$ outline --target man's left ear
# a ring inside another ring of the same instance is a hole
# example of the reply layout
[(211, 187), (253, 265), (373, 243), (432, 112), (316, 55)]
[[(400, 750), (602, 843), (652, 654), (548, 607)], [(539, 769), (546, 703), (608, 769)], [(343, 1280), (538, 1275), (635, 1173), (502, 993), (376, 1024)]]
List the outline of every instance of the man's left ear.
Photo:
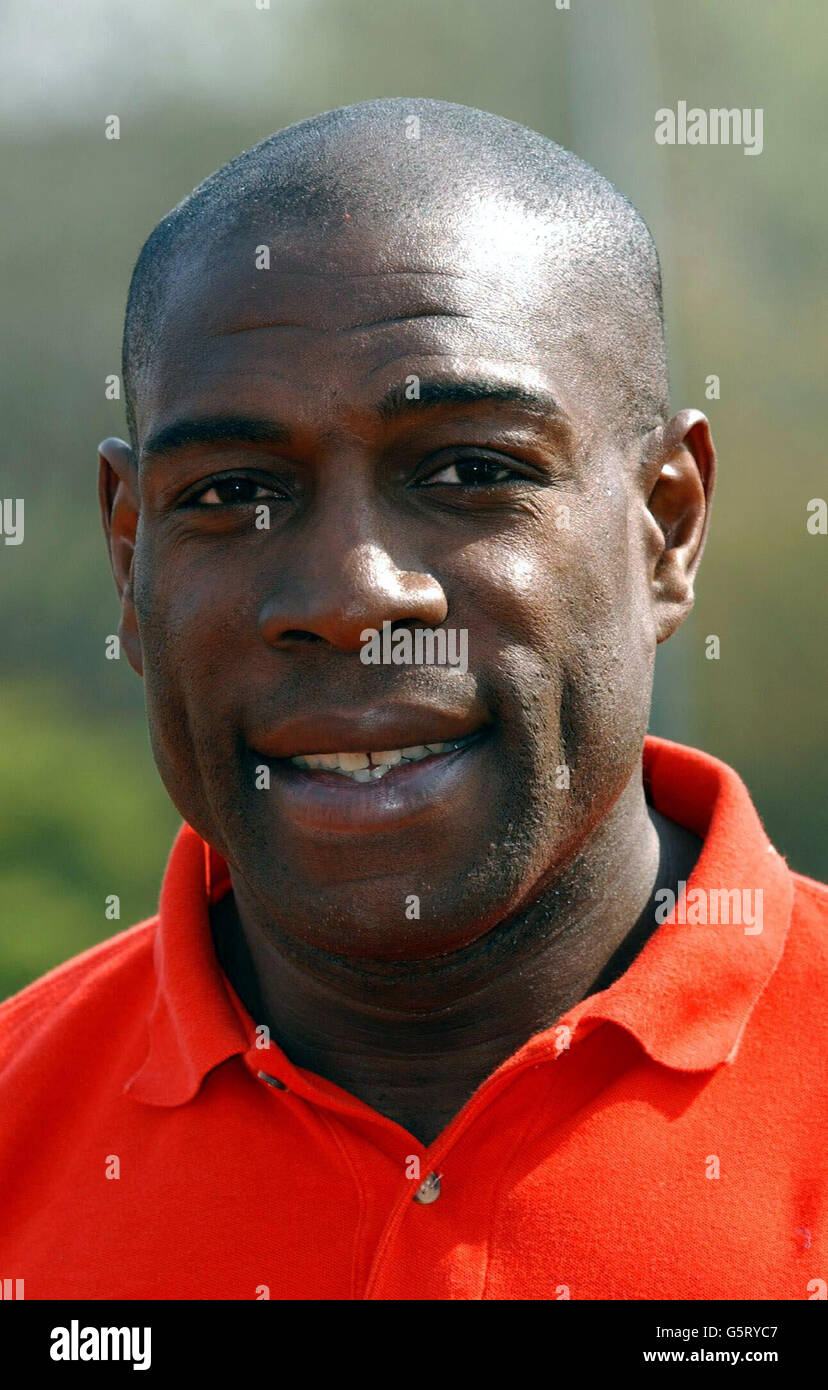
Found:
[(658, 431), (645, 466), (645, 485), (648, 490), (647, 510), (650, 522), (653, 563), (651, 586), (657, 642), (665, 641), (676, 630), (693, 606), (695, 575), (704, 549), (715, 478), (716, 460), (708, 420), (699, 410), (688, 409), (678, 413)]

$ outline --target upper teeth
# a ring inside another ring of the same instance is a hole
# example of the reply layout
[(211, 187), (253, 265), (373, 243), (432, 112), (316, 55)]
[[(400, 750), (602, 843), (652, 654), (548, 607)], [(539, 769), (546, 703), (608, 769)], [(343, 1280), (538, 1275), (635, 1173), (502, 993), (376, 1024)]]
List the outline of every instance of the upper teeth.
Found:
[(418, 761), (432, 755), (455, 750), (467, 741), (463, 738), (442, 742), (411, 746), (399, 749), (350, 753), (325, 753), (293, 756), (289, 760), (294, 766), (304, 769), (334, 771), (360, 783), (380, 779), (396, 765)]

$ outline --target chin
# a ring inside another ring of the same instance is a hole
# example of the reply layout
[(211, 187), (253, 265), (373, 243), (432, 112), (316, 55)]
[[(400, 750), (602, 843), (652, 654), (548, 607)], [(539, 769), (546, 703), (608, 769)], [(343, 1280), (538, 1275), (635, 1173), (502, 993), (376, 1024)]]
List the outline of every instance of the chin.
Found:
[(516, 863), (511, 860), (507, 876), (501, 863), (488, 865), (497, 872), (487, 877), (480, 872), (481, 851), (475, 868), (473, 863), (464, 868), (453, 862), (450, 871), (437, 875), (432, 871), (396, 873), (335, 884), (311, 879), (290, 883), (281, 874), (276, 884), (264, 865), (245, 882), (253, 889), (265, 918), (278, 923), (285, 934), (302, 947), (352, 961), (384, 962), (425, 960), (462, 951), (481, 939), (492, 927), (516, 910), (525, 891), (525, 878), (516, 879)]

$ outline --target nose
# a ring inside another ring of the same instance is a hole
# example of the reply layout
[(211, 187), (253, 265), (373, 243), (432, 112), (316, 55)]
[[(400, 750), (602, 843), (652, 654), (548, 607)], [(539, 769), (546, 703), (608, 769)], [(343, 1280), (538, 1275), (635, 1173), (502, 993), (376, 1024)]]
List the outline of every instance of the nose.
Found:
[(345, 527), (341, 515), (334, 535), (330, 527), (318, 526), (311, 544), (305, 544), (293, 555), (291, 564), (281, 568), (281, 577), (261, 606), (258, 622), (263, 639), (274, 648), (287, 649), (301, 642), (323, 641), (341, 652), (357, 652), (363, 645), (362, 633), (369, 628), (381, 631), (384, 621), (396, 625), (435, 627), (444, 621), (448, 612), (448, 600), (438, 579), (419, 567), (406, 568), (395, 562), (391, 546), (365, 516), (357, 527)]

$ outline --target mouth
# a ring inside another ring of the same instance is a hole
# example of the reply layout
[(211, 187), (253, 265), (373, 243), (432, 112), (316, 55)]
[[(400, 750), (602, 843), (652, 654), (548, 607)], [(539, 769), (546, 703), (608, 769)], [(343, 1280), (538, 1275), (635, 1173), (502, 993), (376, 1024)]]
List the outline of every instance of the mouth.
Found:
[(312, 774), (326, 773), (360, 784), (373, 784), (412, 764), (443, 757), (466, 747), (479, 737), (474, 733), (461, 738), (439, 741), (392, 749), (369, 749), (358, 752), (317, 753), (292, 756), (287, 760), (291, 766)]
[[(353, 729), (336, 728), (332, 719), (330, 728), (305, 731), (300, 740), (291, 732), (293, 748), (274, 738), (265, 752), (260, 741), (256, 756), (265, 759), (271, 775), (270, 784), (274, 810), (284, 825), (290, 824), (295, 832), (320, 837), (398, 831), (419, 821), (436, 825), (454, 816), (465, 822), (473, 818), (485, 797), (487, 759), (485, 750), (492, 731), (491, 723), (478, 724), (471, 732), (434, 728), (434, 737), (428, 737), (428, 726), (418, 729), (422, 742), (400, 741), (397, 747), (388, 747), (391, 740), (363, 729), (361, 739)], [(323, 751), (293, 751), (299, 749), (322, 745)], [(346, 748), (332, 752), (341, 738)]]

